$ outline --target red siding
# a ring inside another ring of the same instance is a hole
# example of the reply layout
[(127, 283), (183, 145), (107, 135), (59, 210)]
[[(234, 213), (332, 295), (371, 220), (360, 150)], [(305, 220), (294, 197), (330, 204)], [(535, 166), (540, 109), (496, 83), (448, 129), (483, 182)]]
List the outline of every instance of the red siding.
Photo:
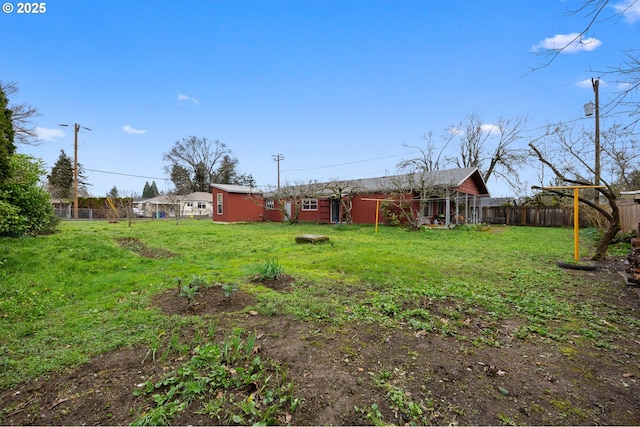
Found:
[[(224, 222), (249, 222), (260, 221), (263, 215), (262, 198), (252, 197), (246, 194), (238, 193), (231, 193), (217, 189), (213, 189), (213, 221)], [(218, 214), (218, 206), (217, 204), (218, 194), (222, 194), (223, 200), (223, 205), (222, 214)]]
[(327, 224), (331, 222), (331, 218), (330, 205), (331, 201), (328, 199), (318, 199), (318, 222)]
[(458, 187), (455, 189), (459, 192), (471, 195), (478, 195), (484, 193), (480, 189), (480, 181), (479, 183), (480, 176), (478, 171), (473, 174)]
[(309, 211), (301, 210), (298, 217), (298, 221), (301, 222), (318, 222), (319, 220), (319, 210), (315, 210)]
[[(378, 202), (371, 200), (362, 200), (363, 198), (368, 199), (384, 199), (385, 195), (377, 193), (379, 194), (356, 195), (353, 197), (352, 204), (352, 219), (354, 224), (375, 224), (376, 216), (376, 207)], [(382, 212), (379, 209), (378, 216), (378, 222), (382, 224), (383, 220)]]
[(283, 214), (280, 210), (276, 209), (266, 209), (265, 207), (265, 214), (264, 212), (265, 217), (264, 217), (266, 221), (277, 222), (283, 222), (284, 218), (283, 219)]

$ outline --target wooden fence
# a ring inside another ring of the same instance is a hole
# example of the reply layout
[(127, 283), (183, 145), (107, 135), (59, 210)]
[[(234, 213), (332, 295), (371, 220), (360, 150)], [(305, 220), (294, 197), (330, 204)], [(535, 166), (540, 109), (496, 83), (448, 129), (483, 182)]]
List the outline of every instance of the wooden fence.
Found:
[(632, 230), (638, 230), (640, 222), (640, 203), (636, 203), (632, 200), (619, 200), (618, 205), (620, 212), (621, 226), (623, 232), (628, 232)]
[[(499, 206), (495, 207), (482, 207), (482, 220), (487, 223), (513, 225), (531, 226), (552, 227), (568, 227), (573, 225), (573, 208), (566, 207), (528, 206)], [(580, 218), (580, 227), (592, 225), (590, 219), (582, 215)]]
[[(569, 207), (551, 207), (543, 206), (539, 207), (525, 206), (491, 206), (493, 207), (482, 207), (482, 221), (491, 224), (521, 225), (526, 226), (555, 227), (568, 227), (573, 226), (573, 208)], [(622, 232), (627, 232), (631, 230), (636, 230), (640, 221), (640, 204), (635, 203), (631, 200), (619, 200), (618, 204), (620, 212)], [(580, 210), (580, 227), (586, 227), (594, 225), (591, 218)]]

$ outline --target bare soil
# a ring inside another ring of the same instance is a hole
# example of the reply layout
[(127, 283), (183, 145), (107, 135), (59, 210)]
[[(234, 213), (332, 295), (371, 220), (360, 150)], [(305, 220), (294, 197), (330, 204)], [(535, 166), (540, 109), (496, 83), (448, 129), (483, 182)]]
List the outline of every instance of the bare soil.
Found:
[[(635, 332), (611, 348), (600, 348), (590, 343), (555, 342), (541, 338), (518, 339), (513, 335), (519, 321), (486, 325), (469, 318), (464, 335), (474, 338), (489, 326), (499, 330), (504, 346), (473, 345), (453, 337), (402, 328), (382, 328), (378, 325), (356, 324), (341, 326), (302, 322), (283, 316), (263, 317), (248, 309), (255, 301), (253, 296), (239, 291), (225, 301), (220, 287), (210, 287), (191, 306), (173, 289), (158, 297), (154, 303), (167, 315), (202, 315), (215, 319), (220, 337), (237, 326), (257, 333), (262, 358), (271, 358), (286, 367), (301, 403), (290, 419), (292, 425), (362, 425), (372, 423), (353, 407), (366, 408), (377, 402), (384, 419), (398, 425), (407, 423), (393, 410), (389, 394), (376, 386), (373, 379), (383, 371), (391, 373), (398, 386), (415, 401), (430, 402), (429, 420), (432, 425), (495, 425), (508, 424), (531, 425), (640, 425), (639, 365), (640, 343)], [(146, 398), (133, 396), (137, 385), (151, 378), (157, 378), (178, 365), (178, 361), (153, 362), (148, 355), (149, 346), (125, 349), (96, 357), (83, 366), (34, 380), (0, 395), (1, 425), (127, 425), (150, 403)], [(640, 298), (635, 288), (629, 288), (613, 269), (605, 266), (596, 272), (574, 271), (569, 274), (590, 275), (608, 284), (611, 291), (601, 296), (609, 304), (624, 312), (640, 313)], [(172, 423), (178, 425), (206, 425), (215, 422), (188, 409)], [(264, 284), (282, 292), (287, 292), (288, 280)], [(430, 306), (434, 313), (448, 307)]]

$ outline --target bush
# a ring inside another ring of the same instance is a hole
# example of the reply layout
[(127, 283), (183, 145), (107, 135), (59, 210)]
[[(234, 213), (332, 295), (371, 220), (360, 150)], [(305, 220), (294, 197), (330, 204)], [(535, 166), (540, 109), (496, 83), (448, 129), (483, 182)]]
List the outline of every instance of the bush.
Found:
[(0, 184), (0, 234), (7, 235), (21, 235), (25, 234), (36, 235), (54, 232), (59, 221), (55, 216), (54, 211), (49, 194), (39, 185), (39, 178), (45, 174), (43, 162), (27, 155), (17, 154), (10, 157), (8, 178)]

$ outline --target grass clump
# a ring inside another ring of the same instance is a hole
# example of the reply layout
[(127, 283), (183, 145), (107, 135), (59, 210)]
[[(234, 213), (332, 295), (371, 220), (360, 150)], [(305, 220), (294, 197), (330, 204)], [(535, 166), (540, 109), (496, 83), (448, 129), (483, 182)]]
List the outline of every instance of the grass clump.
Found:
[(284, 273), (284, 269), (279, 263), (277, 259), (272, 259), (267, 262), (262, 268), (259, 274), (259, 279), (262, 281), (272, 281), (281, 279)]

